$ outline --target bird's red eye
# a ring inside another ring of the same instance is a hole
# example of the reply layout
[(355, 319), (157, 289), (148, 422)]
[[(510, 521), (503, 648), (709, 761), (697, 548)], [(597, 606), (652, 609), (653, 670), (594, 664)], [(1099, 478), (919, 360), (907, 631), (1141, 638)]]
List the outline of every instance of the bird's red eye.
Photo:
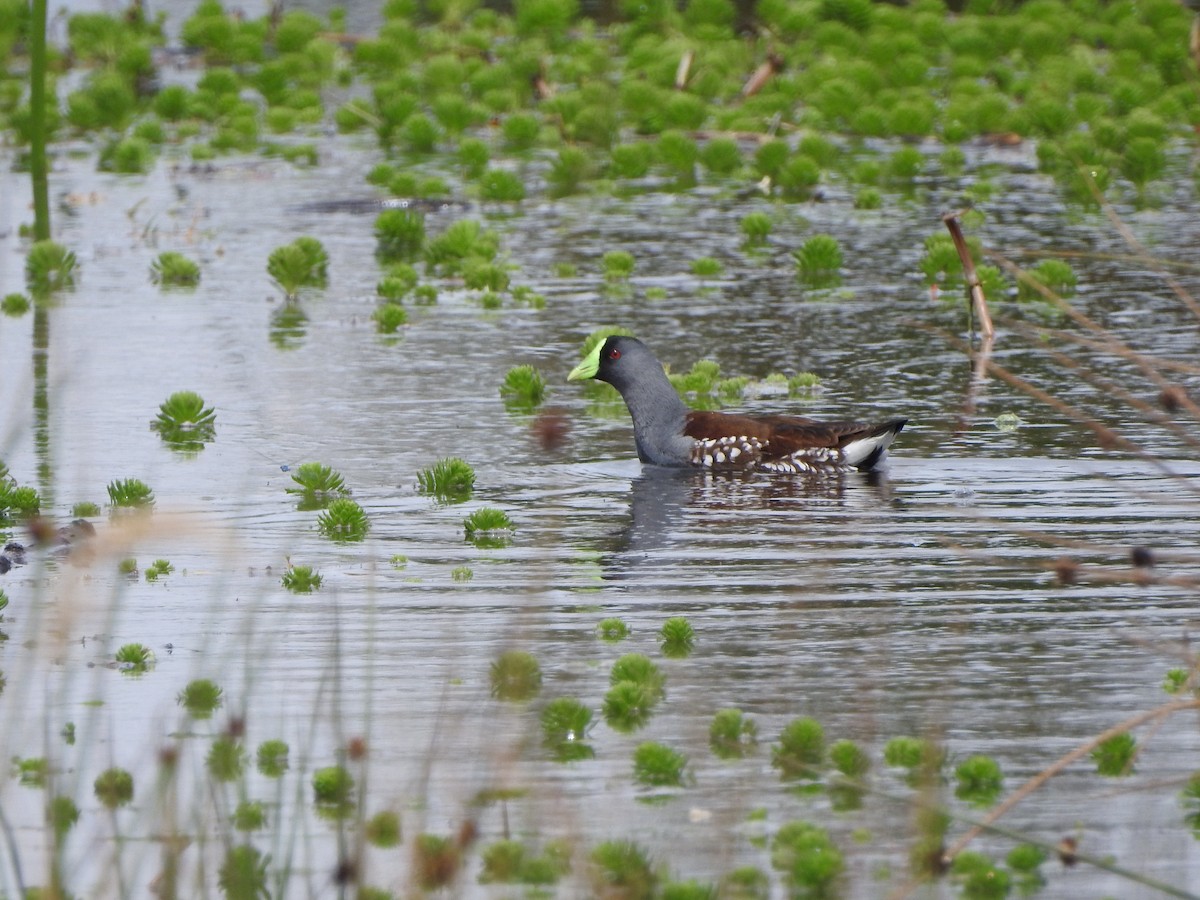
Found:
[(619, 359), (621, 355), (621, 351), (614, 349), (610, 351), (609, 356), (610, 359), (615, 360)]

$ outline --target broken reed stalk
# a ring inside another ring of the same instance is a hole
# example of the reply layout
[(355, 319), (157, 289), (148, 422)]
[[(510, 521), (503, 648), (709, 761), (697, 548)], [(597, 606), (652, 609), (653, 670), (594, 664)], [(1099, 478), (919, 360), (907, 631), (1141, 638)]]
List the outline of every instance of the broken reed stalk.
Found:
[(676, 71), (674, 85), (677, 90), (682, 90), (686, 87), (695, 55), (694, 50), (686, 50), (682, 55)]
[(30, 160), (34, 213), (34, 237), (36, 241), (48, 240), (51, 236), (48, 196), (48, 180), (46, 120), (46, 77), (47, 61), (46, 40), (47, 0), (32, 0), (30, 30)]
[(964, 276), (968, 286), (973, 308), (979, 320), (981, 335), (986, 340), (990, 340), (994, 335), (994, 327), (982, 285), (972, 259), (960, 226), (959, 218), (966, 210), (958, 210), (945, 213), (942, 218), (950, 234), (963, 266)]
[(769, 53), (766, 60), (757, 68), (744, 85), (741, 92), (743, 98), (751, 97), (758, 93), (774, 75), (783, 69), (784, 63), (783, 59), (774, 53)]

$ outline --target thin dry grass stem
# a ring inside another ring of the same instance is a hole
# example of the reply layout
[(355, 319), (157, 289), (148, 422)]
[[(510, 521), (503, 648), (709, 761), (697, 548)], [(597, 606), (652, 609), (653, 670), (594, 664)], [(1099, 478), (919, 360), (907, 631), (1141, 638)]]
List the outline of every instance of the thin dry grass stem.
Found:
[[(1011, 322), (1011, 327), (1029, 337), (1052, 337), (1058, 341), (1073, 343), (1088, 349), (1098, 351), (1108, 351), (1112, 348), (1108, 342), (1101, 340), (1096, 340), (1080, 334), (1041, 326), (1034, 327), (1018, 322)], [(1178, 372), (1191, 375), (1200, 375), (1200, 366), (1180, 360), (1171, 360), (1153, 357), (1153, 364), (1160, 369)], [(1149, 361), (1151, 357), (1144, 357)]]
[[(1191, 479), (1174, 471), (1160, 458), (1093, 417), (1039, 388), (995, 362), (988, 361), (987, 371), (1036, 400), (1057, 410), (1070, 419), (1086, 426), (1095, 434), (1101, 447), (1107, 449), (1118, 448), (1126, 451), (1149, 463), (1190, 493), (1200, 496), (1200, 490)], [(966, 353), (970, 350), (961, 339), (941, 329), (928, 329), (939, 334), (949, 343)]]
[[(1167, 703), (1130, 717), (1086, 741), (1031, 778), (994, 808), (977, 824), (970, 829), (946, 851), (943, 858), (947, 865), (987, 828), (1056, 775), (1060, 773), (1073, 763), (1085, 757), (1103, 742), (1130, 731), (1144, 724), (1157, 721), (1183, 711), (1200, 709), (1200, 698)], [(1179, 892), (1176, 896), (1191, 896)]]
[[(1087, 251), (1063, 249), (1049, 249), (1023, 248), (1020, 252), (1022, 256), (1041, 258), (1074, 259), (1098, 261), (1121, 262), (1144, 262), (1145, 256), (1131, 253), (1103, 253), (1092, 251)], [(1156, 259), (1157, 265), (1200, 274), (1200, 263), (1195, 263), (1179, 260), (1170, 260)]]
[(1135, 251), (1135, 259), (1143, 262), (1163, 277), (1176, 295), (1199, 321), (1200, 319), (1200, 304), (1161, 264), (1154, 255), (1150, 254), (1125, 223), (1099, 188), (1086, 165), (1076, 156), (1074, 161), (1090, 192), (1123, 240)]
[(961, 261), (973, 308), (980, 323), (980, 333), (985, 340), (994, 337), (995, 330), (982, 285), (961, 229), (959, 218), (966, 210), (957, 210), (943, 214), (942, 219), (950, 234)]
[(683, 53), (677, 68), (675, 75), (674, 85), (677, 90), (682, 90), (686, 87), (690, 74), (690, 70), (695, 58), (695, 51), (689, 49)]

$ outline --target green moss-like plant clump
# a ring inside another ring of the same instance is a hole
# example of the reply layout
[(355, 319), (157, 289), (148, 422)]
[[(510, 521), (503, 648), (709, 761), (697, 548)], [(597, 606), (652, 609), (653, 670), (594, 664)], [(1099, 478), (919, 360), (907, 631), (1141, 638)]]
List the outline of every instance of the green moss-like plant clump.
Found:
[(745, 235), (747, 244), (753, 246), (764, 244), (770, 234), (773, 224), (770, 216), (762, 212), (753, 212), (744, 216), (740, 223), (741, 232)]
[(101, 513), (101, 509), (96, 503), (89, 501), (81, 501), (76, 503), (72, 507), (72, 516), (76, 518), (98, 517)]
[(256, 754), (256, 765), (259, 772), (269, 778), (280, 778), (288, 768), (289, 747), (287, 743), (278, 739), (270, 739), (259, 744)]
[(239, 831), (246, 832), (261, 830), (266, 826), (266, 809), (262, 801), (250, 800), (242, 800), (234, 810), (231, 818), (234, 828)]
[(1040, 285), (1062, 298), (1073, 296), (1077, 285), (1077, 277), (1070, 264), (1058, 259), (1047, 259), (1042, 261), (1028, 273), (1037, 284), (1032, 284), (1022, 278), (1018, 285), (1018, 299), (1025, 301), (1040, 300), (1044, 298), (1036, 285)]
[(177, 695), (177, 701), (188, 713), (193, 719), (208, 719), (221, 706), (223, 698), (223, 691), (221, 687), (209, 679), (197, 679), (188, 683), (182, 692)]
[(44, 240), (36, 243), (31, 247), (26, 259), (25, 271), (27, 287), (35, 297), (43, 297), (55, 292), (73, 289), (78, 267), (75, 254), (60, 244), (50, 240)]
[(350, 491), (346, 486), (342, 475), (328, 466), (318, 462), (303, 463), (291, 472), (293, 486), (285, 487), (286, 492), (299, 497), (298, 508), (302, 510), (322, 509), (335, 499), (349, 495)]
[(634, 779), (643, 786), (658, 787), (680, 786), (685, 782), (687, 759), (686, 755), (663, 744), (655, 742), (645, 742), (637, 747), (634, 756)]
[(791, 722), (784, 729), (780, 737), (780, 743), (772, 750), (772, 764), (780, 770), (782, 779), (812, 779), (818, 777), (821, 768), (824, 764), (826, 756), (824, 733), (821, 724), (811, 717), (802, 717)]
[(1132, 772), (1137, 749), (1135, 737), (1127, 731), (1101, 742), (1090, 754), (1095, 763), (1098, 774), (1108, 777), (1116, 777), (1128, 775)]
[(115, 660), (120, 670), (125, 674), (136, 676), (144, 674), (154, 666), (155, 659), (153, 651), (149, 648), (139, 643), (128, 643), (119, 648), (115, 655)]
[(372, 318), (375, 322), (377, 331), (381, 334), (395, 334), (400, 328), (408, 323), (408, 314), (404, 307), (396, 302), (388, 301), (376, 307), (372, 313)]
[(505, 651), (492, 663), (489, 671), (492, 696), (509, 701), (526, 701), (535, 696), (541, 688), (542, 676), (540, 668), (535, 657), (527, 651)]
[(378, 215), (375, 222), (376, 252), (379, 259), (386, 261), (400, 261), (412, 259), (419, 255), (425, 242), (425, 226), (424, 215), (416, 210), (408, 208), (394, 208), (385, 210)]
[(296, 565), (290, 565), (281, 577), (281, 583), (285, 588), (293, 593), (310, 593), (319, 589), (322, 583), (322, 576), (310, 566)]
[(269, 858), (264, 858), (260, 851), (250, 844), (229, 847), (218, 871), (218, 883), (226, 897), (253, 898), (269, 896), (267, 889)]
[(354, 780), (350, 772), (343, 767), (335, 765), (318, 769), (313, 773), (312, 782), (315, 802), (322, 804), (340, 805), (353, 800)]
[(511, 534), (514, 529), (511, 519), (504, 511), (493, 507), (483, 507), (473, 512), (463, 520), (466, 538), (478, 546), (497, 547), (506, 545), (511, 539)]
[(368, 842), (377, 847), (388, 848), (398, 846), (402, 838), (401, 820), (398, 814), (390, 810), (384, 810), (374, 815), (364, 823), (363, 832)]
[(508, 372), (500, 388), (500, 393), (507, 407), (522, 410), (531, 409), (541, 404), (546, 397), (547, 385), (545, 379), (537, 369), (529, 364), (511, 368)]
[(462, 861), (461, 848), (452, 837), (423, 833), (416, 838), (414, 857), (417, 878), (421, 887), (428, 891), (434, 891), (450, 884), (456, 876)]
[(661, 627), (659, 636), (660, 644), (663, 654), (669, 658), (685, 658), (693, 651), (695, 643), (695, 632), (689, 621), (683, 616), (668, 618)]
[(593, 711), (576, 699), (563, 697), (551, 701), (541, 710), (540, 719), (544, 744), (554, 755), (558, 761), (567, 762), (590, 758), (595, 752), (585, 741), (592, 723)]
[(623, 619), (613, 617), (604, 619), (597, 625), (597, 631), (601, 640), (612, 643), (618, 642), (628, 637), (630, 633), (630, 629), (627, 623)]
[(742, 757), (757, 745), (757, 725), (739, 709), (727, 708), (718, 711), (714, 716), (710, 725), (709, 734), (710, 747), (717, 756), (724, 759), (733, 759)]
[(613, 892), (621, 896), (643, 898), (653, 896), (658, 879), (651, 861), (643, 849), (632, 841), (612, 840), (599, 844), (592, 850), (590, 857), (598, 887), (597, 893), (604, 895)]
[(132, 800), (134, 792), (134, 783), (132, 775), (126, 770), (114, 767), (103, 771), (95, 780), (93, 786), (94, 794), (104, 807), (111, 810), (128, 804)]
[(164, 251), (151, 263), (150, 278), (153, 283), (166, 287), (194, 287), (199, 283), (201, 275), (200, 267), (195, 261), (175, 251)]
[(143, 482), (137, 479), (126, 479), (111, 481), (106, 488), (111, 507), (130, 508), (146, 508), (153, 505), (154, 501), (153, 491)]
[(822, 896), (830, 894), (834, 883), (844, 870), (843, 856), (824, 828), (804, 821), (792, 821), (781, 827), (772, 841), (771, 852), (772, 866), (783, 872), (795, 895)]
[(218, 782), (227, 783), (239, 780), (244, 773), (246, 762), (246, 752), (240, 741), (231, 736), (223, 735), (216, 738), (210, 746), (206, 761), (206, 767), (211, 777)]
[(602, 259), (602, 266), (605, 279), (609, 281), (626, 281), (632, 274), (636, 264), (633, 255), (626, 251), (616, 250), (604, 252)]
[(870, 769), (870, 758), (860, 746), (852, 741), (844, 739), (836, 742), (829, 747), (829, 758), (835, 768), (848, 778), (861, 778)]
[(301, 237), (289, 244), (277, 248), (268, 256), (267, 273), (290, 301), (296, 298), (303, 287), (324, 288), (328, 279), (328, 255), (320, 241), (311, 237)]
[(803, 281), (815, 287), (826, 287), (835, 285), (840, 282), (839, 270), (843, 263), (842, 253), (836, 238), (826, 234), (819, 234), (810, 237), (794, 255), (798, 274)]
[(6, 294), (0, 302), (0, 311), (11, 317), (18, 317), (25, 314), (30, 308), (30, 301), (27, 296), (18, 292)]
[(1003, 777), (999, 764), (991, 757), (984, 755), (976, 755), (968, 758), (959, 764), (955, 769), (956, 787), (956, 796), (976, 806), (988, 806), (996, 801), (1003, 789)]
[(325, 536), (337, 541), (360, 541), (364, 539), (370, 527), (370, 522), (364, 509), (354, 500), (344, 497), (331, 500), (318, 517), (318, 528)]
[(475, 484), (475, 472), (467, 462), (458, 457), (450, 457), (439, 460), (432, 466), (418, 472), (418, 490), (445, 502), (462, 502), (470, 498)]
[(213, 407), (206, 407), (203, 398), (197, 393), (190, 391), (178, 391), (161, 404), (155, 420), (151, 422), (151, 428), (158, 432), (163, 441), (174, 449), (196, 452), (204, 447), (206, 443), (215, 438), (215, 411)]

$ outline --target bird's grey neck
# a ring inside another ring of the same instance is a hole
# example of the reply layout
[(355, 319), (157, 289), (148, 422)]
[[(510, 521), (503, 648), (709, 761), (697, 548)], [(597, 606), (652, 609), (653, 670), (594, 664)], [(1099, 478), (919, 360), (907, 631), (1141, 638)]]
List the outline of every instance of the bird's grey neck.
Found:
[(688, 409), (664, 374), (661, 380), (655, 379), (630, 385), (622, 392), (633, 422), (638, 455), (642, 462), (664, 465), (685, 465), (690, 459), (692, 440), (683, 434)]

